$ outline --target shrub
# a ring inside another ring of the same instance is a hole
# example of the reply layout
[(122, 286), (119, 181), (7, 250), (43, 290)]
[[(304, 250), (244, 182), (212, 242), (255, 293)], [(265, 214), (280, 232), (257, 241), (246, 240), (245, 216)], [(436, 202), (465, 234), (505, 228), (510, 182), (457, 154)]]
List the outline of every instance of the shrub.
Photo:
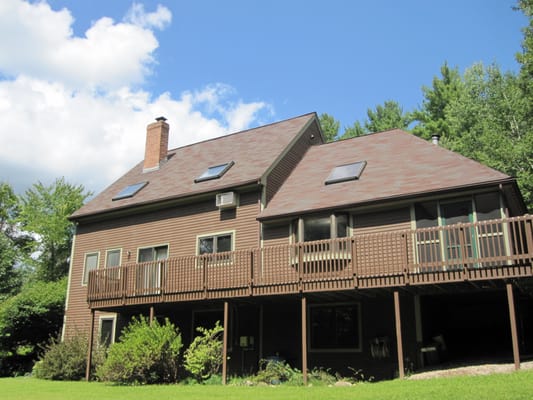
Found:
[[(58, 339), (51, 339), (45, 347), (45, 351), (38, 362), (33, 366), (33, 373), (37, 378), (55, 380), (79, 380), (85, 377), (88, 347), (88, 338), (84, 335), (78, 334), (69, 338), (62, 342)], [(93, 365), (99, 365), (104, 361), (105, 355), (105, 349), (98, 345), (93, 353)]]
[(222, 364), (222, 348), (223, 344), (221, 336), (224, 328), (220, 324), (218, 320), (212, 329), (208, 329), (203, 327), (198, 327), (197, 330), (200, 334), (192, 342), (189, 347), (185, 352), (184, 357), (184, 366), (187, 371), (192, 374), (195, 379), (200, 382), (207, 380), (218, 373)]
[(16, 375), (30, 371), (42, 348), (48, 342), (50, 337), (56, 337), (63, 322), (63, 318), (67, 280), (63, 279), (56, 282), (31, 282), (24, 286), (20, 293), (0, 303), (0, 375)]
[(298, 385), (302, 385), (303, 381), (301, 372), (296, 369), (291, 368), (289, 364), (283, 361), (277, 360), (270, 360), (262, 359), (259, 363), (259, 370), (252, 380), (257, 383), (264, 383), (276, 385), (285, 382)]
[(134, 318), (134, 319), (123, 331), (119, 342), (115, 343), (110, 347), (106, 361), (97, 369), (96, 374), (99, 380), (130, 384), (168, 383), (177, 381), (178, 365), (178, 360), (182, 345), (181, 335), (176, 327), (166, 319), (164, 325), (155, 320), (150, 325), (145, 317)]

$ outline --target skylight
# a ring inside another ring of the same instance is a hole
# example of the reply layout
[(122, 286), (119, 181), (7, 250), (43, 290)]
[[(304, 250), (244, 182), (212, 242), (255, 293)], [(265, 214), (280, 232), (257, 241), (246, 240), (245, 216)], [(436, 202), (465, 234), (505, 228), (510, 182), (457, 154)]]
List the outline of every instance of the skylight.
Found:
[(112, 198), (113, 201), (132, 197), (148, 184), (148, 182), (142, 182), (134, 184), (133, 184), (126, 187), (120, 191), (117, 195)]
[(219, 178), (225, 174), (234, 163), (232, 160), (231, 162), (214, 166), (208, 167), (206, 171), (201, 175), (194, 180), (195, 184), (196, 183), (208, 180), (215, 179)]
[(359, 162), (338, 166), (333, 169), (328, 177), (325, 182), (326, 185), (341, 182), (358, 179), (363, 171), (367, 163), (366, 161), (359, 161)]

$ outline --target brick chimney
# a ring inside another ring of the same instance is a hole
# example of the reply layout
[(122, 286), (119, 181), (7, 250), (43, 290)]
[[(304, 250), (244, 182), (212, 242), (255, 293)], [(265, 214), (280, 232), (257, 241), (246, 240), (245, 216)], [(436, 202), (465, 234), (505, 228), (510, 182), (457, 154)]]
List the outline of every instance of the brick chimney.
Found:
[(165, 122), (166, 118), (162, 117), (158, 117), (155, 122), (148, 125), (147, 128), (145, 152), (143, 171), (145, 172), (159, 169), (163, 161), (167, 160), (169, 129), (169, 125)]

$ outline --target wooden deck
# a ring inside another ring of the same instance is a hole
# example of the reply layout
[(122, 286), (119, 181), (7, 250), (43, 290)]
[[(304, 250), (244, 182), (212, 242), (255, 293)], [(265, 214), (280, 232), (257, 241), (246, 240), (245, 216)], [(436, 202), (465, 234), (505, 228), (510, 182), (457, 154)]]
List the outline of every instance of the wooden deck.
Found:
[(256, 296), (393, 287), (532, 277), (533, 241), (533, 216), (526, 215), (520, 217), (405, 231), (355, 235), (345, 238), (244, 250), (198, 256), (179, 257), (155, 262), (130, 264), (89, 272), (88, 303), (93, 310), (119, 306)]

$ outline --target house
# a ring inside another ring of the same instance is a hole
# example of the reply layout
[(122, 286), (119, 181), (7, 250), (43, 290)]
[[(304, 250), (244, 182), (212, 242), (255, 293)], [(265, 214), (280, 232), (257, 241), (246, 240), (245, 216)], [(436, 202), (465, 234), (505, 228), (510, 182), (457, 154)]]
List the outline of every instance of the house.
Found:
[(71, 216), (76, 225), (71, 261), (64, 331), (67, 336), (80, 331), (90, 332), (90, 343), (115, 341), (132, 316), (167, 317), (179, 326), (185, 343), (192, 341), (196, 326), (212, 326), (218, 319), (225, 326), (223, 375), (254, 372), (260, 359), (282, 359), (306, 372), (316, 366), (347, 373), (351, 367), (378, 378), (389, 378), (442, 361), (485, 357), (513, 359), (519, 369), (520, 357), (532, 351), (531, 287), (533, 248), (532, 218), (527, 212), (515, 179), (399, 129), (326, 144), (315, 112), (287, 120), (179, 148), (168, 150), (169, 125), (161, 117), (147, 127), (145, 159)]

